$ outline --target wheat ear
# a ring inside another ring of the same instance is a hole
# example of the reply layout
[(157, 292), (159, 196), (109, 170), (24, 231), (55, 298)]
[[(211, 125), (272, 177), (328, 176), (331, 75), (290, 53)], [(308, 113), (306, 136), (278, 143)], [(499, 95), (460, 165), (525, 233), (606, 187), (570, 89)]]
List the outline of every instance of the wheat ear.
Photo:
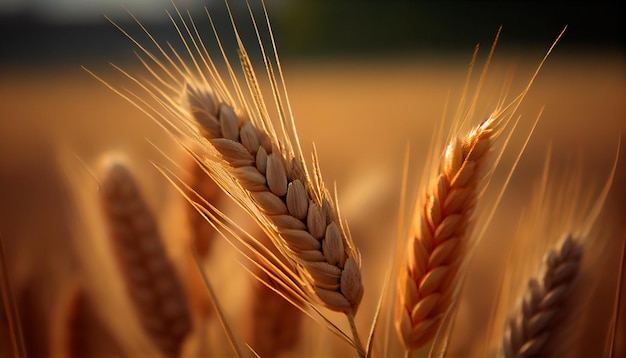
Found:
[(416, 215), (408, 243), (406, 263), (402, 265), (398, 281), (395, 314), (395, 325), (401, 341), (407, 351), (415, 350), (427, 344), (435, 335), (443, 317), (451, 306), (458, 270), (463, 261), (463, 257), (467, 243), (472, 215), (481, 185), (482, 170), (485, 166), (494, 135), (494, 120), (490, 118), (471, 131), (469, 135), (463, 139), (454, 138), (448, 144), (443, 157), (439, 174)]
[[(220, 103), (209, 90), (196, 90), (189, 86), (188, 97), (191, 110), (204, 135), (221, 155), (222, 160), (214, 161), (208, 166), (221, 165), (230, 176), (228, 187), (239, 186), (244, 192), (242, 205), (250, 210), (273, 241), (278, 250), (294, 265), (294, 269), (304, 281), (304, 288), (308, 294), (329, 309), (345, 313), (351, 323), (355, 346), (362, 357), (365, 353), (354, 326), (354, 318), (363, 295), (359, 258), (353, 243), (342, 227), (338, 214), (327, 193), (316, 187), (308, 177), (299, 158), (291, 155), (278, 144), (262, 129), (252, 123), (245, 114), (236, 112), (232, 107), (224, 102)], [(251, 210), (249, 204), (255, 205)]]
[(259, 219), (272, 232), (279, 250), (295, 264), (310, 285), (311, 292), (323, 305), (332, 310), (355, 314), (363, 294), (363, 289), (357, 254), (352, 243), (343, 230), (337, 213), (327, 195), (318, 192), (307, 176), (299, 159), (284, 152), (270, 137), (267, 133), (248, 120), (246, 115), (239, 114), (227, 103), (220, 103), (211, 92), (190, 88), (188, 95), (191, 110), (205, 135), (220, 154), (233, 180), (243, 188), (260, 211)]
[(536, 278), (531, 278), (528, 283), (528, 287), (517, 312), (509, 320), (504, 332), (503, 343), (505, 357), (536, 357), (545, 356), (550, 346), (550, 336), (553, 330), (558, 329), (556, 325), (563, 317), (563, 313), (568, 301), (572, 299), (569, 294), (573, 287), (577, 278), (583, 251), (582, 246), (571, 236), (567, 236), (565, 240), (555, 249), (548, 252), (544, 260), (543, 272)]
[(155, 219), (143, 198), (134, 177), (124, 163), (114, 160), (108, 166), (101, 184), (101, 206), (109, 231), (110, 239), (128, 291), (143, 328), (164, 355), (174, 357), (179, 355), (183, 341), (191, 328), (191, 320), (183, 287), (172, 263), (167, 256)]

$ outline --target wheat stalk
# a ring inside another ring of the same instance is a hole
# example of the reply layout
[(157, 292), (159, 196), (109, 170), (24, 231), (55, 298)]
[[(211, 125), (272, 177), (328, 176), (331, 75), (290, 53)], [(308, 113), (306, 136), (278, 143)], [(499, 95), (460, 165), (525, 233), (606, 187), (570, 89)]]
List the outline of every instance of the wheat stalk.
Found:
[(87, 305), (87, 299), (79, 280), (71, 282), (56, 304), (52, 319), (55, 323), (54, 327), (51, 331), (51, 355), (55, 357), (78, 357), (83, 356), (88, 352), (90, 347), (84, 334), (85, 327), (83, 325), (81, 314), (84, 312)]
[(528, 288), (516, 313), (510, 318), (505, 330), (503, 338), (504, 356), (509, 357), (537, 357), (547, 355), (551, 344), (558, 344), (550, 341), (550, 337), (554, 330), (558, 330), (559, 321), (563, 319), (563, 314), (568, 301), (571, 301), (570, 293), (575, 283), (578, 273), (583, 252), (583, 247), (569, 234), (557, 248), (549, 251), (544, 260), (544, 268), (538, 278), (531, 278), (528, 282)]
[(407, 351), (416, 350), (429, 342), (436, 333), (442, 319), (450, 307), (457, 277), (457, 272), (462, 262), (469, 234), (471, 218), (481, 186), (482, 172), (485, 166), (494, 135), (494, 120), (490, 118), (478, 126), (464, 139), (453, 138), (448, 144), (441, 165), (441, 171), (416, 215), (413, 229), (408, 244), (406, 263), (402, 266), (399, 276), (396, 298), (395, 323), (400, 340)]
[(165, 356), (179, 356), (183, 341), (191, 328), (191, 320), (183, 287), (176, 272), (165, 251), (155, 219), (144, 200), (132, 174), (122, 161), (113, 161), (108, 166), (101, 184), (100, 201), (103, 215), (107, 224), (110, 240), (116, 254), (117, 262), (121, 269), (128, 293), (134, 305), (137, 314), (144, 329)]

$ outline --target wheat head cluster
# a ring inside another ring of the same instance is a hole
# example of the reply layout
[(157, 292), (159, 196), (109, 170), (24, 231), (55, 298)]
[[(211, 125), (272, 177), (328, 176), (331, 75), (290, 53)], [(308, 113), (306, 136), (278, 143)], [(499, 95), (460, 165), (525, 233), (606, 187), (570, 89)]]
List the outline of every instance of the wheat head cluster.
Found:
[[(399, 189), (397, 230), (386, 237), (354, 237), (340, 209), (338, 189), (324, 181), (317, 152), (304, 153), (296, 128), (297, 115), (292, 112), (268, 12), (249, 12), (257, 42), (245, 45), (231, 16), (234, 34), (218, 33), (207, 10), (213, 34), (200, 32), (194, 19), (174, 6), (169, 16), (182, 44), (180, 48), (159, 41), (136, 19), (147, 40), (143, 41), (114, 24), (135, 45), (144, 71), (140, 76), (115, 65), (127, 83), (116, 85), (92, 71), (86, 70), (164, 129), (180, 149), (175, 153), (160, 152), (162, 160), (152, 163), (154, 172), (163, 176), (176, 192), (175, 204), (165, 212), (177, 215), (159, 215), (146, 198), (153, 194), (143, 186), (131, 157), (121, 151), (106, 152), (94, 163), (73, 157), (63, 161), (75, 191), (80, 223), (73, 246), (81, 262), (81, 270), (54, 303), (54, 329), (50, 335), (50, 352), (59, 357), (117, 356), (194, 357), (225, 356), (251, 357), (308, 356), (491, 356), (520, 357), (575, 356), (585, 331), (587, 307), (599, 304), (593, 300), (594, 283), (604, 250), (625, 245), (618, 233), (599, 230), (611, 221), (604, 209), (619, 157), (600, 185), (586, 183), (576, 162), (557, 171), (551, 147), (546, 149), (543, 174), (538, 178), (535, 193), (520, 213), (520, 224), (500, 240), (512, 243), (505, 266), (493, 269), (502, 273), (496, 296), (489, 297), (494, 307), (474, 329), (457, 323), (469, 269), (524, 151), (524, 143), (502, 182), (494, 178), (513, 137), (523, 136), (527, 143), (541, 115), (532, 121), (526, 134), (515, 130), (524, 119), (517, 111), (563, 32), (546, 52), (520, 92), (511, 96), (506, 87), (491, 109), (476, 108), (495, 51), (499, 31), (482, 70), (477, 72), (479, 49), (474, 53), (460, 103), (434, 134), (421, 180), (413, 180), (407, 166)], [(8, 278), (3, 265), (3, 299), (10, 335), (8, 352), (23, 357), (25, 349)], [(607, 340), (597, 356), (614, 356), (614, 347), (622, 340), (616, 330), (621, 288), (617, 279), (614, 292), (602, 302), (616, 308), (597, 328)], [(366, 266), (357, 243), (376, 239), (389, 248), (376, 285), (364, 274)], [(478, 338), (470, 347), (454, 350), (454, 337), (472, 329)], [(221, 38), (231, 34), (237, 45), (236, 54), (229, 53)], [(237, 275), (218, 268), (229, 260), (244, 273)], [(167, 239), (168, 225), (185, 234), (182, 240)], [(330, 127), (328, 136), (342, 137)], [(229, 253), (214, 255), (218, 249)]]

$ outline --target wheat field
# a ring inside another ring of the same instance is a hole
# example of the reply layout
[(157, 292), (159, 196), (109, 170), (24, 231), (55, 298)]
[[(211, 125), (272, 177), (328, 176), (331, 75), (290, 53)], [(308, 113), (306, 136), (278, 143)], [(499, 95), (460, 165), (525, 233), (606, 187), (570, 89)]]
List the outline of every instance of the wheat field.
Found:
[[(215, 296), (208, 294), (189, 249), (193, 228), (187, 215), (198, 214), (159, 168), (187, 176), (194, 163), (178, 142), (157, 123), (79, 67), (36, 67), (14, 66), (0, 68), (0, 172), (0, 232), (4, 249), (3, 261), (18, 311), (27, 356), (255, 356), (352, 356), (366, 354), (330, 332), (327, 326), (307, 317), (256, 281), (250, 273), (257, 269), (219, 235), (211, 235), (210, 249), (202, 250), (201, 264)], [(583, 252), (576, 290), (567, 293), (579, 302), (569, 332), (549, 336), (565, 349), (550, 354), (580, 356), (606, 356), (612, 319), (617, 326), (612, 356), (626, 356), (626, 313), (613, 314), (615, 299), (625, 301), (618, 289), (622, 245), (626, 239), (626, 150), (619, 137), (626, 132), (624, 61), (620, 54), (558, 52), (558, 43), (517, 111), (522, 117), (477, 207), (475, 232), (485, 232), (463, 267), (456, 316), (445, 335), (448, 356), (494, 356), (501, 345), (507, 315), (514, 311), (515, 293), (527, 288), (525, 279), (537, 274), (544, 252), (564, 250), (555, 232), (561, 227), (582, 227), (617, 162), (610, 189), (596, 220), (582, 231)], [(350, 299), (351, 309), (336, 309), (322, 296), (321, 316), (330, 318), (341, 331), (352, 332), (342, 314), (353, 315), (357, 333), (365, 346), (381, 293), (389, 290), (387, 270), (398, 270), (396, 246), (405, 248), (414, 203), (427, 189), (428, 174), (445, 148), (431, 142), (443, 119), (449, 122), (459, 103), (473, 49), (465, 57), (444, 59), (420, 55), (388, 58), (288, 60), (281, 63), (302, 149), (308, 162), (314, 144), (326, 188), (337, 189), (337, 201), (358, 255), (346, 248), (348, 260), (360, 255), (360, 279), (364, 289), (362, 299)], [(124, 300), (124, 279), (115, 268), (116, 261), (107, 249), (107, 225), (99, 216), (98, 196), (106, 184), (100, 163), (103, 153), (121, 153), (157, 223), (165, 252), (185, 286), (192, 324), (180, 348), (169, 350), (142, 332), (139, 310)], [(547, 34), (545, 49), (496, 51), (473, 117), (464, 130), (479, 125), (497, 107), (507, 80), (511, 97), (522, 91), (556, 34)], [(402, 356), (407, 348), (396, 335), (392, 305), (396, 298), (391, 290), (383, 302), (372, 349), (367, 352), (373, 356)], [(266, 235), (244, 211), (228, 200), (203, 195), (253, 237), (272, 247)], [(543, 112), (489, 225), (483, 224), (539, 112)], [(0, 311), (0, 356), (18, 356), (11, 342), (10, 312)], [(123, 86), (129, 79), (102, 63), (102, 67), (88, 69), (112, 84)], [(239, 346), (233, 349), (218, 318), (222, 314)], [(291, 336), (279, 338), (285, 327), (270, 320), (290, 317)], [(119, 65), (130, 74), (146, 73), (135, 61)], [(408, 156), (407, 192), (401, 197), (407, 152)], [(347, 270), (342, 256), (328, 259), (340, 269)], [(294, 303), (310, 313), (313, 308), (296, 297)], [(425, 357), (429, 350), (419, 347), (413, 353)], [(409, 205), (405, 212), (398, 212), (403, 199)], [(475, 72), (480, 72), (485, 56), (479, 58)], [(543, 177), (548, 185), (536, 194)], [(499, 149), (507, 132), (495, 143)], [(79, 346), (67, 347), (68, 339)]]

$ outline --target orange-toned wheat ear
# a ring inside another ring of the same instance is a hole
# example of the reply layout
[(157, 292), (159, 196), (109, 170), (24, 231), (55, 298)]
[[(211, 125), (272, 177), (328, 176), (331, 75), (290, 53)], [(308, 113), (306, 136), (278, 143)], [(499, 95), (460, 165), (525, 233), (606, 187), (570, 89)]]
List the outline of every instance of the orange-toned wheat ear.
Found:
[(495, 133), (493, 127), (496, 121), (489, 119), (471, 131), (464, 139), (453, 138), (448, 144), (442, 161), (439, 175), (427, 194), (414, 219), (414, 226), (408, 242), (406, 261), (401, 268), (397, 289), (395, 316), (395, 325), (401, 341), (407, 351), (417, 350), (426, 344), (434, 337), (443, 318), (450, 308), (452, 301), (459, 268), (463, 261), (468, 239), (472, 214), (475, 207), (483, 176), (483, 172)]

